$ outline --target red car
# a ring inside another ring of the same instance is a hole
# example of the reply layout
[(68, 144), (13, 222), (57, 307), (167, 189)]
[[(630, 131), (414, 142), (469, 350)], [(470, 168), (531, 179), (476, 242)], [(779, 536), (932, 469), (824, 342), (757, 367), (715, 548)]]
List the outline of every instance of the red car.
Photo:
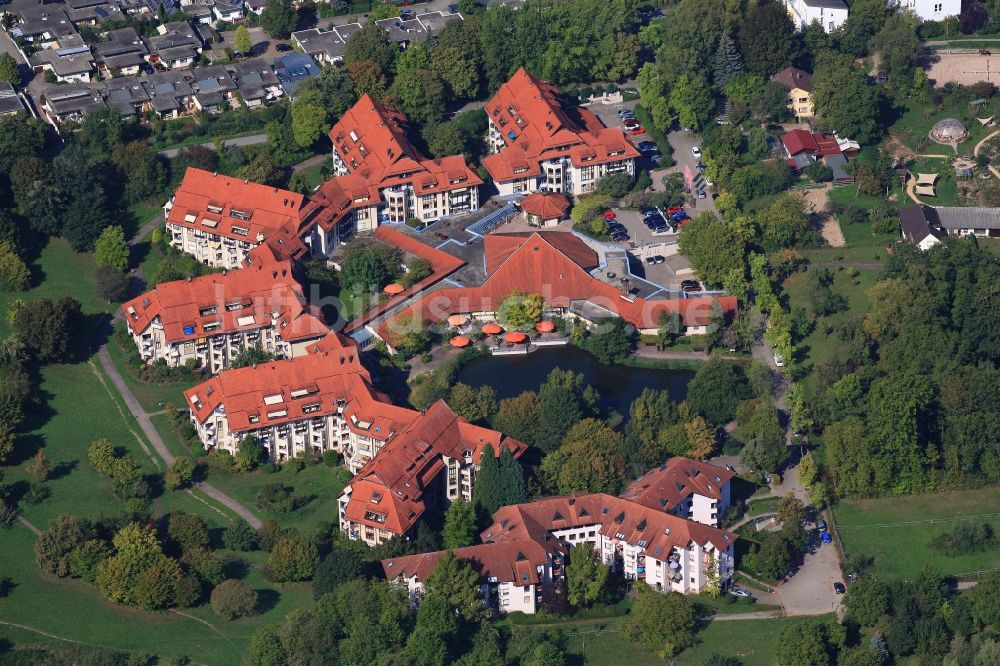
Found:
[(603, 217), (608, 220), (612, 220), (616, 218), (616, 214), (612, 211), (610, 210), (605, 210), (603, 213)]
[(683, 210), (683, 206), (679, 205), (675, 205), (669, 208), (668, 208), (666, 212), (668, 216), (674, 214)]
[(628, 129), (628, 133), (632, 135), (636, 135), (645, 133), (645, 128), (641, 126), (637, 126)]

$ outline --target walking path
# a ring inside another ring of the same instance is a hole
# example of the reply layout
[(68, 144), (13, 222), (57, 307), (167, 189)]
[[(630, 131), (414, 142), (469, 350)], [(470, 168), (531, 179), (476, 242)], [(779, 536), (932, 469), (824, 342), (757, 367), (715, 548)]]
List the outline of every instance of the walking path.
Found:
[(785, 616), (785, 612), (777, 611), (758, 611), (735, 614), (717, 614), (712, 617), (713, 621), (726, 621), (743, 620), (766, 619)]
[[(103, 369), (135, 418), (152, 446), (168, 467), (172, 464), (175, 458), (153, 425), (149, 414), (145, 411), (129, 388), (112, 360), (105, 344), (101, 346), (97, 354), (98, 359)], [(195, 485), (207, 495), (240, 516), (256, 529), (262, 525), (262, 521), (239, 502), (207, 483), (203, 482)]]
[[(232, 138), (225, 140), (224, 144), (226, 147), (237, 146), (243, 146), (259, 144), (267, 141), (267, 134), (257, 134), (248, 136)], [(177, 156), (182, 149), (192, 146), (181, 146), (183, 147), (173, 148), (158, 151), (158, 154), (168, 158), (173, 158)], [(194, 144), (211, 150), (215, 150), (215, 146), (214, 142), (207, 142), (199, 144)]]
[(652, 359), (667, 360), (692, 360), (705, 361), (714, 359), (729, 360), (748, 360), (746, 356), (732, 355), (712, 355), (702, 351), (662, 351), (652, 348), (638, 347), (635, 353), (636, 357)]
[(42, 532), (39, 528), (34, 525), (22, 516), (18, 515), (17, 518), (18, 521), (36, 536), (40, 536)]

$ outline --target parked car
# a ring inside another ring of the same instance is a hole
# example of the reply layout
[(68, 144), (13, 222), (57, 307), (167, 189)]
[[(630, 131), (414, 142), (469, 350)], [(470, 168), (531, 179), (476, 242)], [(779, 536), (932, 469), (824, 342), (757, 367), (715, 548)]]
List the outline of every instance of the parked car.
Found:
[(681, 283), (681, 290), (686, 292), (699, 291), (701, 290), (701, 286), (697, 281), (691, 280), (683, 280)]
[(702, 156), (702, 154), (699, 147), (694, 145), (691, 149), (692, 154), (696, 159), (700, 160)]
[(704, 190), (703, 189), (699, 189), (696, 191), (696, 195), (698, 199), (702, 199), (706, 198), (706, 194)]
[(275, 45), (275, 50), (278, 52), (290, 52), (294, 49), (291, 45), (284, 43), (280, 43)]
[(625, 116), (623, 119), (623, 124), (626, 128), (630, 128), (639, 124), (638, 120), (633, 117), (629, 117)]
[(628, 129), (628, 133), (631, 135), (637, 135), (642, 134), (646, 131), (644, 127), (640, 125), (641, 126), (636, 126)]
[(745, 598), (751, 598), (752, 596), (751, 592), (742, 588), (734, 587), (730, 588), (729, 592), (734, 596)]
[(675, 205), (670, 207), (666, 211), (668, 215), (672, 215), (675, 213), (683, 211), (683, 206), (679, 205)]
[(634, 111), (628, 109), (622, 108), (617, 111), (618, 115), (622, 118), (629, 117), (634, 117)]
[(655, 264), (661, 264), (665, 262), (665, 257), (661, 255), (655, 255), (653, 258), (655, 262)]
[(779, 354), (775, 353), (773, 358), (774, 362), (777, 367), (784, 367), (785, 363), (783, 357)]
[(845, 593), (846, 589), (844, 583), (837, 581), (839, 582), (835, 582), (833, 586), (836, 594), (840, 595)]
[(611, 240), (615, 242), (622, 242), (627, 241), (631, 238), (627, 233), (623, 232), (615, 232), (610, 235)]
[(829, 532), (823, 531), (821, 534), (821, 539), (822, 543), (830, 543), (832, 542), (832, 538)]
[(647, 256), (645, 259), (645, 263), (650, 266), (652, 266), (656, 264), (655, 258), (652, 256)]
[(816, 524), (817, 528), (822, 531), (826, 531), (828, 526), (827, 525), (826, 521), (822, 519), (817, 519)]
[(605, 219), (608, 220), (612, 220), (616, 218), (616, 214), (611, 210), (605, 210), (602, 214)]

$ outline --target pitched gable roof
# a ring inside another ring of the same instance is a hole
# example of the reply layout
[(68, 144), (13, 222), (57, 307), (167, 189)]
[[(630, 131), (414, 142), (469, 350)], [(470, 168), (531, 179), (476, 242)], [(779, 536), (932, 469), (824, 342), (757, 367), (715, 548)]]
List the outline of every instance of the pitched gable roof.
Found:
[(668, 511), (687, 499), (694, 493), (717, 500), (721, 499), (723, 487), (735, 476), (733, 472), (710, 464), (682, 457), (673, 457), (663, 465), (650, 471), (629, 485), (621, 495), (624, 498), (655, 509)]
[(482, 582), (512, 583), (518, 585), (529, 585), (538, 584), (541, 578), (537, 571), (538, 567), (544, 567), (548, 561), (548, 551), (532, 540), (497, 542), (454, 549), (450, 551), (438, 551), (381, 560), (383, 571), (388, 580), (412, 578), (422, 583), (433, 571), (438, 562), (447, 552), (451, 552), (460, 559), (467, 560)]

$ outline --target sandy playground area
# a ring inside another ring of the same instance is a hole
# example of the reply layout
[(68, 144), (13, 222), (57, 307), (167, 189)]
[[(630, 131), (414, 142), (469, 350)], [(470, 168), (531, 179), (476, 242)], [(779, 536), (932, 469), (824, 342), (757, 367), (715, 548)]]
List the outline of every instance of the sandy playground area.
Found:
[(940, 53), (937, 62), (930, 63), (927, 72), (928, 78), (934, 81), (935, 87), (940, 87), (949, 82), (953, 82), (965, 85), (969, 85), (982, 81), (988, 81), (1000, 86), (1000, 43), (993, 56), (982, 56), (975, 53), (954, 54)]

